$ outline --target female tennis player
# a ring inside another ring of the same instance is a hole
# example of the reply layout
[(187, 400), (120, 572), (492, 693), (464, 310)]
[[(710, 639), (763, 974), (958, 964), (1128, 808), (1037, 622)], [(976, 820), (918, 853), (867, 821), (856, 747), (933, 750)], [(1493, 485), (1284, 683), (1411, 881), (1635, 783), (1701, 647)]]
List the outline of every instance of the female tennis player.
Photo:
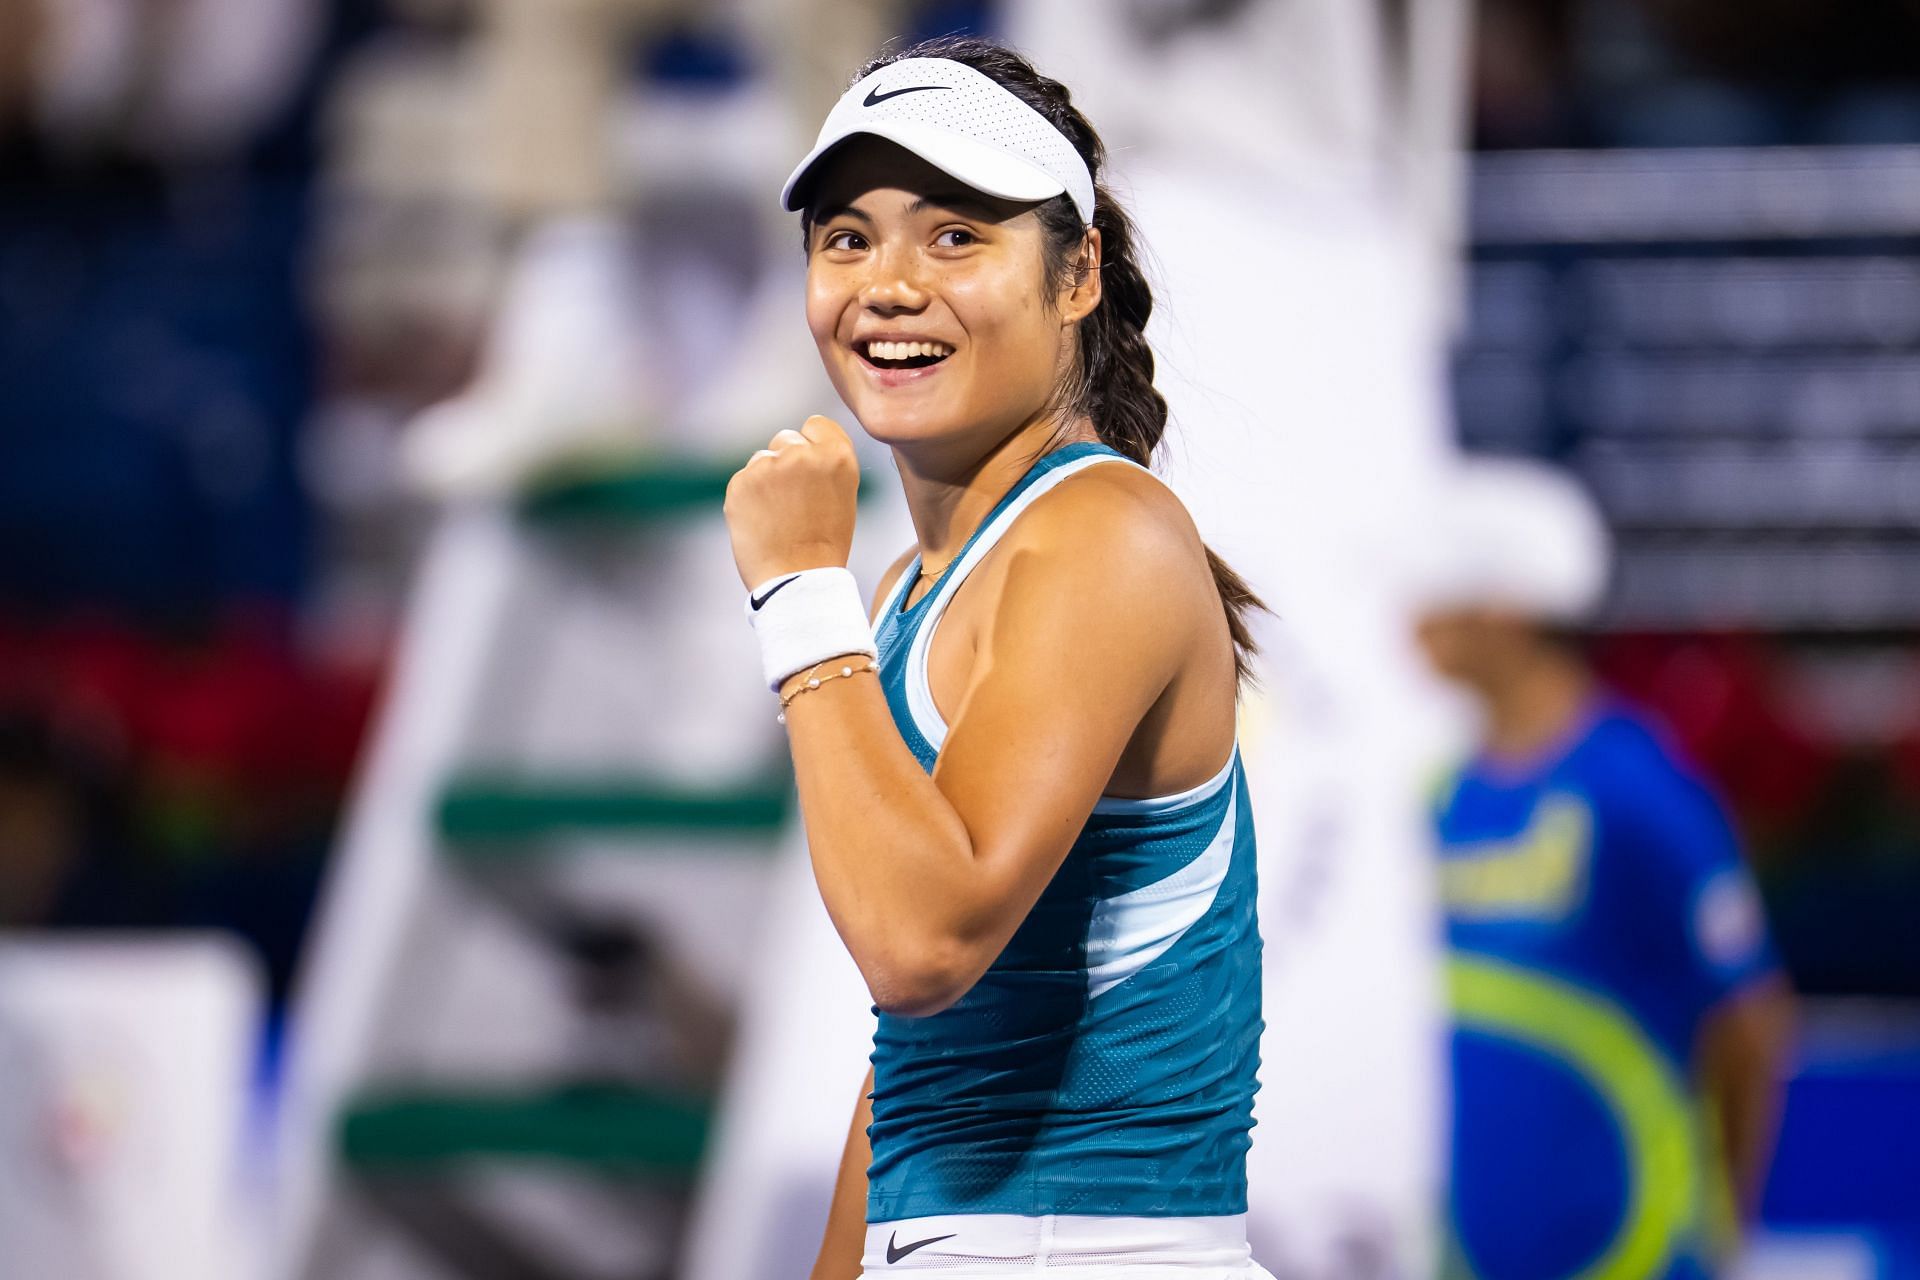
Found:
[(846, 432), (822, 416), (780, 433), (731, 480), (725, 509), (754, 627), (788, 729), (815, 874), (829, 913), (870, 987), (878, 1018), (872, 1071), (851, 1128), (816, 1280), (939, 1269), (946, 1276), (1264, 1277), (1245, 1244), (1245, 1168), (1261, 1019), (1252, 821), (1233, 735), (1252, 595), (1203, 545), (1184, 507), (1145, 467), (1166, 422), (1143, 329), (1152, 305), (1128, 218), (1098, 181), (1103, 147), (1062, 86), (990, 43), (947, 39), (874, 61), (839, 101), (782, 196), (802, 217), (808, 266), (808, 323), (835, 386), (866, 432), (892, 449), (918, 539), (887, 575), (868, 614), (845, 567), (855, 522), (857, 463)]

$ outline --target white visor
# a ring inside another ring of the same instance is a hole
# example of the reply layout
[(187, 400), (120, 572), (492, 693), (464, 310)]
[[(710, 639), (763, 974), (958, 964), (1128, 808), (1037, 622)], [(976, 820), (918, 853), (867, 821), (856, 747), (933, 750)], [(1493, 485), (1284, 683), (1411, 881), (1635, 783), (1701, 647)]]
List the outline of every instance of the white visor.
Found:
[(1084, 224), (1092, 224), (1095, 186), (1086, 165), (1069, 140), (1038, 112), (989, 77), (961, 63), (947, 59), (917, 58), (891, 63), (852, 85), (829, 113), (810, 152), (789, 177), (780, 194), (785, 209), (798, 210), (802, 185), (825, 155), (848, 138), (861, 134), (879, 137), (897, 144), (973, 189), (1004, 199), (1039, 202), (1065, 193), (1070, 196)]

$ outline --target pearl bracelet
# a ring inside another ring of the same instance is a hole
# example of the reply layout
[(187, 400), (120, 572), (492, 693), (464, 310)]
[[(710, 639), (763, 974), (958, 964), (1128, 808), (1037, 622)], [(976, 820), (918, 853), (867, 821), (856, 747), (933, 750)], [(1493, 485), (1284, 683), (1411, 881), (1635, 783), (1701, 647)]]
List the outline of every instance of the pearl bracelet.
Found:
[(867, 657), (865, 666), (859, 667), (849, 664), (843, 665), (836, 671), (830, 671), (824, 675), (817, 674), (826, 662), (818, 663), (808, 670), (806, 679), (796, 686), (793, 692), (780, 699), (780, 712), (776, 715), (777, 723), (785, 724), (787, 720), (786, 711), (790, 704), (803, 693), (815, 690), (833, 679), (850, 677), (865, 672), (876, 672), (877, 667), (873, 658)]

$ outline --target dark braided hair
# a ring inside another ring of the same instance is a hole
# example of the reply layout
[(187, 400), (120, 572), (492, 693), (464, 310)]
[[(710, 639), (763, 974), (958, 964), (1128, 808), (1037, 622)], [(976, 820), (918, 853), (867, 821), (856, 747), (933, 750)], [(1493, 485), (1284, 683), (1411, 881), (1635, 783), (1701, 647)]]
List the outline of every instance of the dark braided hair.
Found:
[[(1154, 384), (1155, 359), (1144, 332), (1153, 308), (1152, 292), (1138, 260), (1135, 224), (1100, 179), (1106, 153), (1102, 141), (1072, 101), (1067, 86), (1038, 72), (1023, 56), (1001, 45), (974, 37), (946, 36), (875, 56), (854, 75), (854, 83), (890, 64), (910, 58), (941, 58), (961, 63), (987, 76), (1039, 113), (1071, 142), (1094, 179), (1095, 207), (1092, 225), (1102, 235), (1101, 300), (1078, 325), (1074, 369), (1057, 397), (1065, 419), (1089, 418), (1100, 441), (1133, 461), (1147, 466), (1165, 433), (1169, 410)], [(1070, 197), (1062, 194), (1038, 206), (1048, 280), (1057, 288), (1073, 284), (1088, 267), (1083, 255), (1085, 227)], [(1246, 680), (1255, 650), (1247, 615), (1264, 607), (1246, 582), (1209, 548), (1206, 553), (1233, 640), (1238, 678)]]

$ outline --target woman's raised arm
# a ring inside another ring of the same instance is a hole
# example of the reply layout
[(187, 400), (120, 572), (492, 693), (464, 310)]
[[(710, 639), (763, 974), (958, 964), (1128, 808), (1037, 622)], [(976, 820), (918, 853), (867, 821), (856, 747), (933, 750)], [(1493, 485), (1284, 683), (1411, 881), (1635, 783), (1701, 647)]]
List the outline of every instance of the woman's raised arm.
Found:
[[(1141, 722), (1192, 653), (1204, 618), (1218, 621), (1219, 607), (1197, 535), (1171, 495), (1145, 474), (1118, 465), (1093, 468), (1035, 501), (999, 544), (999, 595), (977, 643), (937, 770), (929, 777), (901, 738), (877, 678), (834, 678), (792, 700), (786, 715), (815, 875), (830, 915), (882, 1010), (916, 1017), (940, 1011), (964, 994), (1000, 953), (1071, 847)], [(843, 482), (852, 447), (838, 427), (817, 417), (807, 423), (806, 442), (759, 455), (734, 478), (727, 508), (743, 579), (755, 585), (781, 573), (845, 562), (845, 549), (820, 534), (843, 520), (850, 543), (853, 487)]]

